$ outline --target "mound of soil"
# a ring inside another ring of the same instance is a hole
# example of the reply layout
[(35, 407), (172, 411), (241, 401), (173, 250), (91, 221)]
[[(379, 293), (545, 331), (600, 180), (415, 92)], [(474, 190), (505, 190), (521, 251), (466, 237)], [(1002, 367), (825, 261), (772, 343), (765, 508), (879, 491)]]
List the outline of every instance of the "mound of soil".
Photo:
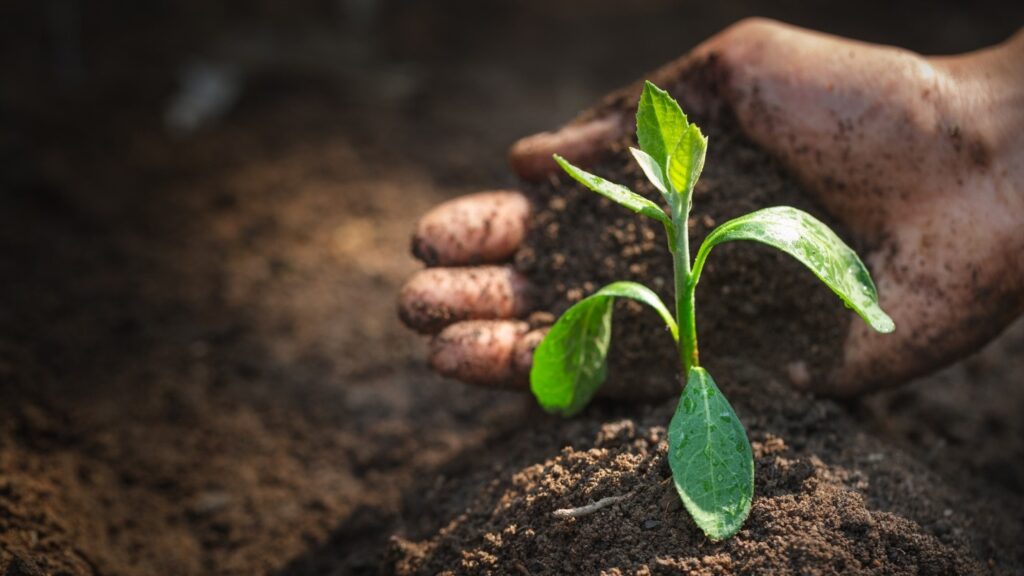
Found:
[[(595, 404), (579, 419), (565, 422), (537, 415), (520, 436), (488, 449), (492, 465), (443, 481), (407, 504), (411, 537), (394, 539), (385, 570), (403, 574), (464, 573), (477, 574), (648, 573), (864, 573), (935, 574), (984, 572), (986, 566), (1020, 566), (1020, 523), (1001, 510), (999, 497), (975, 496), (965, 503), (963, 493), (914, 458), (874, 437), (842, 406), (799, 393), (784, 381), (788, 369), (800, 362), (814, 376), (834, 367), (849, 321), (858, 321), (824, 285), (792, 258), (754, 243), (734, 243), (715, 249), (698, 292), (698, 324), (703, 359), (748, 428), (756, 459), (755, 499), (750, 517), (738, 536), (719, 544), (708, 542), (683, 509), (673, 487), (666, 457), (665, 431), (677, 401), (673, 398), (648, 407)], [(544, 287), (542, 306), (556, 314), (604, 284), (621, 278), (644, 282), (670, 303), (672, 280), (671, 260), (660, 224), (643, 219), (561, 177), (531, 190), (540, 210), (525, 248), (517, 256), (517, 265)], [(761, 207), (784, 204), (800, 207), (835, 225), (771, 159), (740, 134), (733, 119), (719, 110), (694, 118), (711, 138), (707, 164), (695, 193), (691, 245), (695, 246), (717, 223)], [(657, 316), (628, 301), (616, 310), (608, 387), (628, 388), (648, 396), (672, 396), (679, 391), (675, 351)], [(659, 201), (631, 159), (625, 138), (594, 172)], [(614, 495), (624, 499), (592, 514), (574, 519), (555, 518), (553, 510), (578, 507)], [(714, 84), (700, 74), (687, 78), (713, 93)], [(636, 99), (612, 97), (611, 106)]]
[[(688, 517), (675, 492), (666, 458), (665, 429), (675, 404), (670, 400), (631, 416), (604, 405), (575, 421), (539, 420), (514, 439), (488, 450), (489, 455), (501, 454), (501, 463), (434, 486), (410, 504), (410, 517), (440, 515), (448, 522), (430, 537), (417, 542), (397, 538), (392, 544), (390, 570), (403, 574), (465, 573), (469, 574), (654, 573), (786, 573), (831, 574), (850, 573), (923, 574), (980, 573), (990, 558), (1008, 563), (1020, 529), (997, 519), (1003, 516), (995, 503), (971, 503), (970, 515), (963, 515), (960, 494), (910, 457), (869, 435), (840, 406), (801, 395), (767, 373), (744, 363), (721, 362), (717, 371), (741, 419), (748, 426), (756, 461), (755, 499), (750, 517), (738, 535), (722, 543), (710, 543)], [(552, 516), (553, 510), (580, 506), (611, 496), (626, 496), (622, 501), (581, 518), (563, 519)]]

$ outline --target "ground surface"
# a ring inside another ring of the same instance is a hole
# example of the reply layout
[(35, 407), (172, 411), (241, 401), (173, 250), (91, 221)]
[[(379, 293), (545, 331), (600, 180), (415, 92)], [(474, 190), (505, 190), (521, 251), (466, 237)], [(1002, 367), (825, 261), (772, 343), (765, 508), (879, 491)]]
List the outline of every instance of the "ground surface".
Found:
[[(407, 255), (408, 233), (418, 214), (437, 201), (481, 187), (510, 185), (502, 150), (514, 137), (552, 125), (676, 52), (744, 13), (739, 7), (685, 18), (656, 2), (638, 4), (625, 17), (617, 3), (597, 4), (584, 16), (570, 3), (479, 6), (454, 1), (445, 13), (385, 2), (370, 57), (348, 45), (352, 24), (267, 6), (215, 10), (201, 3), (134, 11), (104, 3), (66, 3), (4, 20), (24, 25), (4, 35), (20, 65), (5, 68), (1, 97), (8, 126), (0, 137), (0, 499), (0, 574), (369, 574), (394, 571), (559, 572), (573, 566), (585, 569), (737, 569), (756, 555), (803, 570), (921, 566), (921, 571), (1020, 571), (1019, 532), (1024, 521), (1024, 388), (1024, 327), (1020, 323), (982, 354), (905, 389), (843, 407), (795, 395), (773, 375), (722, 357), (719, 375), (757, 444), (760, 495), (745, 540), (712, 548), (701, 542), (671, 498), (662, 505), (666, 472), (659, 442), (667, 406), (601, 406), (570, 423), (547, 418), (519, 395), (469, 389), (423, 370), (423, 343), (398, 325), (393, 294), (416, 265)], [(866, 24), (837, 15), (831, 30), (933, 50), (963, 50), (1000, 37), (1015, 19), (983, 5), (970, 13), (929, 3), (928, 17)], [(236, 107), (219, 121), (191, 134), (170, 133), (160, 115), (175, 86), (176, 65), (193, 57), (244, 63), (246, 83)], [(554, 523), (547, 511), (634, 489), (633, 500), (578, 523)], [(79, 61), (74, 46), (37, 44), (68, 23), (67, 6), (83, 21)], [(571, 26), (616, 33), (620, 43), (564, 42)], [(802, 548), (781, 527), (822, 536)], [(822, 17), (782, 13), (800, 21), (828, 25)], [(609, 522), (621, 542), (606, 547)]]

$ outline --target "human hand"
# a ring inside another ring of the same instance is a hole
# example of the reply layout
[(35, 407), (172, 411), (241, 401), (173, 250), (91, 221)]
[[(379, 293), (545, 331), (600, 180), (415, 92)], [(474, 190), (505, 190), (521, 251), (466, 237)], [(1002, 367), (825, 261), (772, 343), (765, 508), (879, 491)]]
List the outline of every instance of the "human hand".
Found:
[[(796, 383), (815, 385), (818, 392), (846, 396), (902, 382), (960, 358), (984, 344), (1022, 312), (1024, 300), (1024, 34), (992, 49), (955, 57), (928, 58), (895, 48), (859, 43), (762, 20), (747, 20), (732, 26), (653, 75), (652, 79), (693, 105), (728, 105), (747, 136), (781, 160), (827, 211), (874, 251), (866, 259), (878, 286), (882, 305), (896, 320), (898, 332), (882, 337), (858, 322), (851, 323), (837, 373)], [(400, 314), (410, 327), (436, 335), (430, 361), (437, 372), (477, 384), (524, 386), (533, 348), (544, 335), (522, 320), (532, 309), (529, 283), (506, 264), (524, 238), (530, 211), (528, 200), (516, 191), (475, 194), (440, 205), (423, 218), (414, 237), (414, 253), (432, 267), (415, 275), (401, 292)], [(600, 105), (558, 131), (531, 136), (513, 145), (509, 162), (524, 180), (539, 180), (556, 170), (550, 154), (557, 152), (577, 164), (594, 163), (609, 152), (609, 144), (631, 129), (632, 119), (618, 108)], [(710, 66), (720, 83), (720, 101), (712, 102), (679, 82), (681, 71), (695, 65)], [(635, 101), (638, 91), (628, 88), (612, 97)]]

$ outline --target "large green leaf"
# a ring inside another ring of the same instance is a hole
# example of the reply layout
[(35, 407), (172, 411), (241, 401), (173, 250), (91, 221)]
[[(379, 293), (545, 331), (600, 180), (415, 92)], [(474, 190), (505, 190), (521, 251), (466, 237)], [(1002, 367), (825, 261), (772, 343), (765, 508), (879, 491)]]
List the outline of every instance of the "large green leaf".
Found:
[(622, 185), (616, 184), (574, 166), (562, 157), (554, 154), (555, 161), (573, 178), (591, 190), (635, 212), (662, 222), (667, 228), (671, 228), (671, 221), (668, 215), (655, 203), (639, 195)]
[(711, 232), (700, 247), (694, 265), (695, 282), (712, 247), (722, 243), (737, 240), (751, 240), (767, 244), (790, 254), (806, 266), (874, 329), (882, 333), (892, 332), (895, 328), (893, 321), (879, 306), (877, 291), (868, 271), (856, 253), (839, 238), (829, 227), (806, 212), (790, 207), (773, 207), (756, 211), (726, 222)]
[(678, 329), (671, 314), (655, 293), (643, 286), (632, 282), (617, 282), (608, 285), (568, 309), (552, 327), (535, 351), (530, 375), (531, 389), (541, 406), (547, 411), (568, 416), (578, 413), (589, 402), (605, 380), (607, 368), (606, 358), (610, 340), (612, 306), (615, 297), (627, 297), (647, 304), (656, 310), (666, 323), (673, 337), (678, 339)]
[(652, 157), (659, 166), (666, 166), (669, 155), (673, 152), (688, 125), (687, 119), (677, 102), (665, 91), (646, 80), (636, 113), (637, 137), (640, 149)]
[(707, 372), (702, 367), (693, 367), (668, 430), (668, 457), (676, 489), (687, 510), (708, 538), (715, 541), (730, 537), (739, 530), (749, 513), (752, 501), (754, 473), (752, 451), (744, 429), (732, 408)]

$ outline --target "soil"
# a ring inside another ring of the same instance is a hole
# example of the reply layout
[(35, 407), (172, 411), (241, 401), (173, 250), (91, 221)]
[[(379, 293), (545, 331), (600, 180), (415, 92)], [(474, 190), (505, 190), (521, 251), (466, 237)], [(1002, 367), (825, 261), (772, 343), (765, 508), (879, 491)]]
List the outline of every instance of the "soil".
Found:
[[(705, 361), (749, 428), (757, 451), (758, 496), (749, 522), (738, 538), (714, 546), (701, 539), (670, 491), (662, 441), (672, 400), (643, 404), (599, 403), (568, 422), (545, 416), (522, 394), (471, 388), (435, 377), (424, 368), (425, 343), (399, 325), (393, 303), (402, 281), (420, 266), (406, 253), (415, 218), (437, 202), (478, 189), (512, 185), (502, 160), (508, 143), (524, 133), (550, 127), (642, 70), (685, 48), (678, 38), (704, 38), (740, 15), (734, 8), (706, 6), (700, 19), (659, 2), (630, 3), (629, 27), (620, 2), (578, 4), (549, 2), (450, 2), (444, 12), (413, 3), (389, 3), (374, 33), (377, 55), (361, 63), (335, 28), (337, 3), (175, 3), (134, 10), (104, 2), (26, 4), (10, 9), (5, 43), (19, 64), (2, 71), (0, 158), (0, 575), (301, 574), (652, 572), (859, 572), (1020, 573), (1024, 568), (1024, 386), (1024, 322), (968, 361), (900, 390), (842, 406), (795, 393), (765, 361), (790, 328), (775, 320), (796, 309), (820, 340), (839, 322), (856, 321), (788, 259), (742, 246), (717, 248), (711, 266), (748, 265), (740, 278), (780, 294), (747, 300), (724, 293), (733, 268), (710, 268), (700, 290), (700, 325)], [(880, 20), (857, 4), (842, 24), (778, 13), (797, 22), (855, 35), (921, 49), (963, 50), (1001, 39), (1020, 18), (991, 7), (973, 12), (929, 1), (921, 18)], [(814, 209), (760, 154), (708, 117), (713, 144), (731, 152), (710, 160), (697, 203), (696, 233), (734, 213), (779, 201)], [(240, 100), (225, 116), (188, 135), (168, 131), (162, 122), (164, 107), (177, 88), (177, 67), (193, 58), (227, 58), (209, 37), (224, 43), (235, 33), (246, 57), (272, 54), (263, 64), (249, 60)], [(636, 230), (599, 241), (622, 258), (546, 295), (553, 311), (570, 302), (570, 291), (618, 274), (625, 259), (649, 267), (624, 277), (660, 274), (659, 241)], [(598, 231), (622, 215), (574, 189), (561, 188)], [(585, 518), (555, 521), (548, 513), (617, 494), (628, 498)], [(620, 42), (565, 44), (567, 27), (612, 33)], [(827, 364), (834, 360), (797, 341), (782, 356)], [(66, 45), (45, 41), (76, 18), (84, 22), (81, 36)], [(672, 367), (650, 366), (651, 385), (674, 383)], [(546, 223), (558, 221), (552, 187), (532, 191), (549, 197)], [(562, 234), (551, 250), (579, 250), (571, 234)], [(620, 369), (634, 361), (620, 345), (618, 382), (633, 382)], [(574, 74), (549, 56), (569, 49)], [(621, 157), (596, 170), (610, 176), (622, 169)], [(536, 251), (532, 265), (549, 267), (550, 252)], [(730, 182), (759, 190), (749, 201)], [(644, 246), (641, 254), (620, 256), (626, 245)]]
[(395, 321), (393, 293), (415, 266), (405, 252), (415, 216), (443, 198), (420, 170), (390, 166), (385, 178), (381, 158), (363, 158), (347, 129), (327, 121), (339, 95), (310, 90), (243, 106), (228, 125), (186, 142), (142, 132), (86, 154), (55, 149), (43, 161), (46, 176), (8, 183), (0, 212), (10, 217), (0, 229), (2, 293), (0, 361), (0, 575), (13, 557), (33, 563), (46, 574), (242, 574), (297, 571), (319, 544), (338, 538), (331, 562), (354, 569), (376, 564), (373, 548), (360, 544), (359, 536), (385, 530), (406, 487), (463, 447), (475, 445), (508, 424), (485, 422), (508, 410), (488, 396), (440, 382), (421, 366), (422, 346)]
[[(719, 574), (777, 573), (838, 574), (851, 573), (918, 574), (983, 573), (991, 566), (1008, 571), (1019, 564), (1020, 521), (1004, 512), (1001, 499), (964, 499), (962, 493), (905, 453), (868, 434), (842, 407), (799, 395), (766, 372), (744, 365), (725, 362), (718, 365), (719, 380), (748, 428), (755, 454), (755, 501), (749, 518), (737, 536), (720, 544), (707, 541), (678, 502), (666, 457), (665, 427), (674, 410), (674, 401), (637, 412), (600, 408), (573, 422), (540, 421), (512, 441), (487, 450), (502, 455), (502, 464), (439, 483), (411, 504), (414, 517), (443, 508), (444, 526), (424, 541), (395, 540), (392, 550), (394, 571), (407, 574), (458, 573), (611, 573), (634, 574), (667, 573)], [(552, 516), (553, 510), (580, 506), (611, 496), (625, 496), (624, 500), (585, 517), (567, 520)]]

